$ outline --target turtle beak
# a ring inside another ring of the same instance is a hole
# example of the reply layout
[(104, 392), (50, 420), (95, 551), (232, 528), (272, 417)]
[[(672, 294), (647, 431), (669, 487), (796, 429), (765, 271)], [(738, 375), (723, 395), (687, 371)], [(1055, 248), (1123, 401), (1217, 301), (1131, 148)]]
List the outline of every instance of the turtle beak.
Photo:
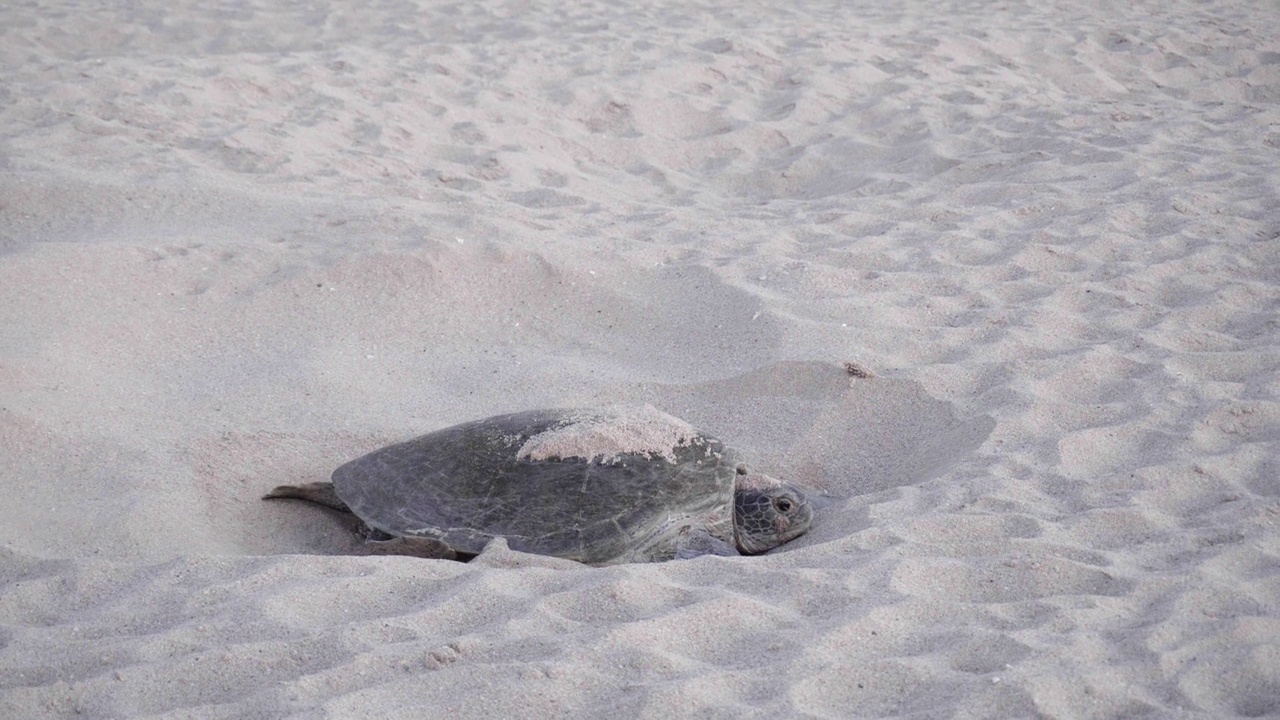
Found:
[(819, 506), (814, 497), (805, 493), (799, 493), (800, 505), (794, 515), (789, 516), (779, 515), (775, 520), (774, 525), (779, 545), (789, 542), (808, 531), (812, 525), (815, 509)]

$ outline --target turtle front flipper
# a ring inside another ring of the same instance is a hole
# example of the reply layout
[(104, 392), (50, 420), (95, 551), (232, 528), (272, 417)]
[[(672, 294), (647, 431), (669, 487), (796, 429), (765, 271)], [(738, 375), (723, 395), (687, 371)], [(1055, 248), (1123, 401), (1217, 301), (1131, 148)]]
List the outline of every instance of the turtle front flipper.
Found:
[(370, 539), (365, 543), (371, 554), (382, 555), (399, 555), (410, 556), (428, 559), (440, 559), (455, 560), (459, 559), (458, 554), (446, 544), (433, 538), (423, 537), (394, 537), (386, 540), (378, 540)]
[(318, 504), (341, 512), (352, 513), (351, 509), (337, 495), (333, 484), (329, 482), (315, 482), (296, 486), (288, 485), (282, 485), (275, 488), (265, 495), (261, 499), (298, 499)]
[(683, 534), (676, 544), (675, 559), (689, 559), (705, 555), (734, 556), (740, 555), (739, 551), (730, 543), (713, 535), (704, 528), (691, 528), (687, 533)]

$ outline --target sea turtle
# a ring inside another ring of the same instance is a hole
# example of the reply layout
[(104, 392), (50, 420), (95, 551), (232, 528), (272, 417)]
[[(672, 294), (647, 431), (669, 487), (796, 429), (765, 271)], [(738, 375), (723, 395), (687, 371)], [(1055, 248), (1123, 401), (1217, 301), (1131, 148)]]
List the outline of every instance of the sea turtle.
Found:
[(435, 557), (473, 556), (495, 537), (504, 537), (511, 549), (571, 559), (594, 565), (657, 561), (708, 554), (734, 555), (763, 553), (808, 531), (813, 521), (813, 509), (803, 490), (747, 468), (734, 449), (650, 405), (571, 410), (537, 410), (497, 416), (457, 425), (378, 450), (338, 467), (329, 483), (277, 487), (264, 497), (304, 499), (354, 514), (366, 523), (378, 552)]

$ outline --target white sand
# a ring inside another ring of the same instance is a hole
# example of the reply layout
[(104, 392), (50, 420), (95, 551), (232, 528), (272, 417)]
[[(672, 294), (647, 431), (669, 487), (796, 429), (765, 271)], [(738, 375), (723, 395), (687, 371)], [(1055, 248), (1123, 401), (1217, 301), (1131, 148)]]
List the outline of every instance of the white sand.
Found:
[(577, 409), (563, 423), (530, 437), (517, 449), (516, 458), (536, 461), (574, 458), (604, 464), (616, 464), (626, 454), (640, 454), (677, 463), (676, 449), (698, 443), (705, 447), (696, 429), (687, 422), (663, 412), (649, 404), (607, 406)]
[[(852, 717), (1219, 717), (1280, 715), (1280, 10), (1271, 2), (1067, 2), (427, 3), (62, 3), (34, 0), (0, 11), (0, 717)], [(337, 464), (386, 443), (500, 411), (646, 401), (738, 445), (763, 470), (837, 495), (808, 536), (774, 555), (596, 568), (493, 549), (470, 564), (360, 555), (349, 523), (311, 507), (257, 500), (276, 483), (322, 481)], [(879, 375), (852, 381), (838, 366), (849, 360)]]

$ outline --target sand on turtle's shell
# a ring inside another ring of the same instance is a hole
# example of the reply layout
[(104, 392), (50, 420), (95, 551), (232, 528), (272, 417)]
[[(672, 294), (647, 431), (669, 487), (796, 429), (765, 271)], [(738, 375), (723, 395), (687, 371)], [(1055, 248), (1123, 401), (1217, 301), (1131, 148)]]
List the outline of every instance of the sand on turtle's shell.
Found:
[(743, 466), (738, 466), (747, 472), (741, 472), (736, 476), (735, 489), (739, 491), (764, 491), (778, 488), (783, 485), (782, 481), (764, 473), (754, 472)]
[(661, 411), (649, 404), (639, 406), (616, 406), (598, 410), (584, 410), (568, 423), (529, 438), (518, 451), (517, 459), (542, 460), (577, 458), (604, 463), (616, 462), (623, 454), (640, 454), (661, 457), (673, 463), (677, 461), (674, 451), (677, 447), (705, 441), (692, 425)]

